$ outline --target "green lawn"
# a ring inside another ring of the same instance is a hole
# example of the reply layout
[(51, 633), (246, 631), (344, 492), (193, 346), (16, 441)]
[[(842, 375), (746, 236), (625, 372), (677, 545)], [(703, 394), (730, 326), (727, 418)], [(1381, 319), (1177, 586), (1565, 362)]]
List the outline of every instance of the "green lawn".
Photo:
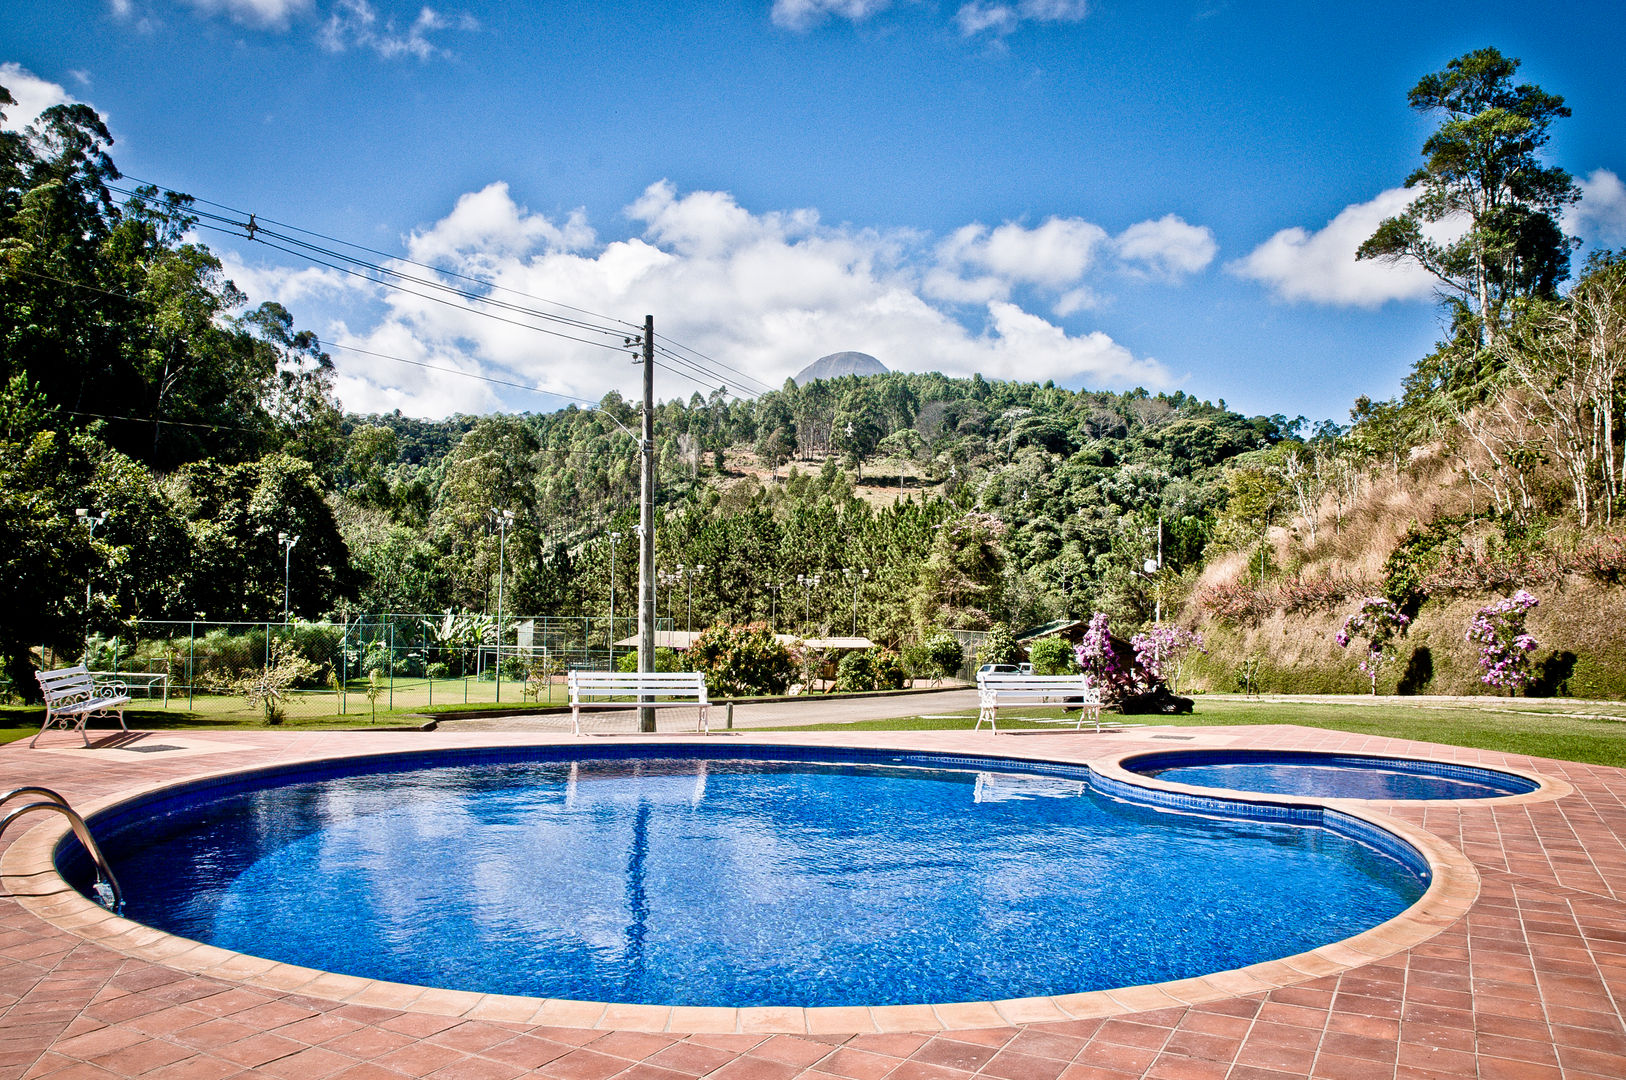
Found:
[[(1626, 720), (1600, 719), (1573, 713), (1599, 714), (1619, 710), (1613, 703), (1588, 703), (1568, 711), (1544, 702), (1539, 710), (1512, 709), (1508, 702), (1489, 698), (1483, 706), (1453, 705), (1448, 706), (1207, 700), (1198, 697), (1195, 713), (1189, 716), (1139, 719), (1191, 726), (1214, 725), (1291, 724), (1622, 767), (1626, 767)], [(776, 729), (781, 730), (960, 730), (973, 728), (976, 713), (971, 711), (956, 719), (916, 718)], [(1015, 710), (1009, 719), (1001, 714), (1000, 728), (1067, 730), (1054, 725), (1022, 722), (1021, 715), (1061, 717), (1058, 709)]]
[[(1207, 699), (1199, 697), (1194, 715), (1167, 719), (1170, 724), (1195, 725), (1293, 724), (1615, 766), (1626, 767), (1626, 714), (1617, 703), (1580, 703), (1573, 705), (1493, 699), (1471, 704), (1415, 704), (1326, 702), (1309, 703)], [(265, 729), (263, 719), (233, 698), (195, 699), (208, 707), (187, 711), (184, 698), (172, 698), (169, 708), (133, 708), (125, 714), (132, 728), (167, 730)], [(365, 728), (372, 725), (416, 724), (418, 719), (404, 714), (403, 697), (418, 709), (428, 703), (427, 687), (419, 693), (398, 694), (393, 712), (382, 699), (374, 722), (365, 696), (349, 695), (347, 714), (335, 713), (336, 696), (329, 693), (321, 700), (327, 711), (300, 715), (291, 709), (284, 727), (295, 730)], [(854, 730), (966, 730), (975, 724), (975, 712), (952, 718), (912, 718), (772, 729), (776, 731)], [(33, 736), (44, 714), (39, 707), (0, 706), (0, 744)], [(1067, 730), (1020, 719), (1021, 715), (1060, 717), (1059, 709), (1018, 710), (1000, 720), (1001, 728)], [(461, 711), (460, 695), (442, 694), (436, 683), (436, 713)], [(503, 705), (528, 711), (518, 700), (520, 685), (514, 683), (512, 699), (505, 684)], [(489, 706), (495, 689), (486, 683), (487, 701), (471, 700), (468, 707)], [(106, 730), (107, 720), (92, 721), (93, 730)], [(1599, 718), (1620, 713), (1621, 719)]]

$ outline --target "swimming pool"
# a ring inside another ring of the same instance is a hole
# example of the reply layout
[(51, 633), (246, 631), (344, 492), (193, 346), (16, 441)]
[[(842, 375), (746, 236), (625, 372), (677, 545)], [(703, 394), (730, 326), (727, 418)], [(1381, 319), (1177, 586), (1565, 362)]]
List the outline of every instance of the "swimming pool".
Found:
[(1426, 888), (1428, 868), (1407, 844), (1355, 818), (1299, 808), (1230, 806), (1225, 814), (1178, 813), (1105, 795), (1086, 767), (908, 753), (666, 745), (441, 752), (355, 759), (223, 778), (124, 803), (92, 821), (124, 885), (130, 917), (172, 933), (283, 962), (396, 982), (539, 997), (688, 1005), (831, 1005), (996, 1000), (1174, 980), (1298, 953), (1362, 932), (1407, 908)]
[(1542, 786), (1531, 778), (1499, 770), (1436, 761), (1302, 751), (1223, 750), (1168, 751), (1130, 757), (1120, 764), (1136, 774), (1193, 786), (1251, 792), (1315, 797), (1396, 800), (1479, 799), (1531, 793)]

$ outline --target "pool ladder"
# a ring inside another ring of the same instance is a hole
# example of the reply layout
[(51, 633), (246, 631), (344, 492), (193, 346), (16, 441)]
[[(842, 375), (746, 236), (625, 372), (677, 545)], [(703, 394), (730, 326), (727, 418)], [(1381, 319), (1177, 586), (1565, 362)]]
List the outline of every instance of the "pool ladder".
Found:
[(39, 786), (24, 786), (13, 789), (0, 797), (0, 806), (16, 798), (27, 795), (43, 796), (39, 801), (29, 802), (12, 810), (0, 819), (0, 836), (15, 821), (28, 813), (44, 810), (55, 811), (67, 818), (77, 838), (93, 861), (98, 877), (92, 889), (98, 901), (112, 912), (118, 913), (123, 907), (122, 891), (110, 866), (90, 832), (83, 818), (71, 807), (63, 796), (51, 789)]

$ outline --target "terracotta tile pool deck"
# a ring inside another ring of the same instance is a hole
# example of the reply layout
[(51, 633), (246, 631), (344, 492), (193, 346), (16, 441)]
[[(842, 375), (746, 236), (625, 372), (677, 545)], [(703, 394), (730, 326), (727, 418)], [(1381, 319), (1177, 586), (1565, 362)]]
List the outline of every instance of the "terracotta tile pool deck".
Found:
[[(1238, 973), (1104, 994), (916, 1010), (662, 1010), (575, 1008), (520, 999), (371, 987), (313, 972), (269, 973), (269, 965), (133, 930), (99, 941), (58, 925), (82, 925), (44, 883), (8, 878), (0, 902), (0, 1080), (19, 1077), (290, 1078), (497, 1080), (533, 1075), (559, 1080), (1083, 1080), (1287, 1080), (1626, 1078), (1626, 770), (1286, 726), (1142, 729), (1113, 734), (948, 732), (747, 734), (727, 740), (841, 746), (862, 745), (1098, 762), (1147, 748), (1244, 746), (1400, 754), (1528, 770), (1561, 782), (1557, 792), (1478, 804), (1372, 804), (1374, 810), (1439, 839), (1433, 844), (1466, 867), (1436, 922), (1421, 919), (1372, 945), (1330, 946), (1326, 959), (1262, 965), (1266, 979)], [(94, 733), (90, 750), (64, 732), (0, 748), (0, 789), (43, 783), (83, 806), (189, 777), (309, 759), (393, 750), (571, 741), (539, 733)], [(9, 866), (58, 824), (39, 815), (18, 823), (0, 842)], [(1046, 1013), (1031, 1001), (1060, 1003)]]

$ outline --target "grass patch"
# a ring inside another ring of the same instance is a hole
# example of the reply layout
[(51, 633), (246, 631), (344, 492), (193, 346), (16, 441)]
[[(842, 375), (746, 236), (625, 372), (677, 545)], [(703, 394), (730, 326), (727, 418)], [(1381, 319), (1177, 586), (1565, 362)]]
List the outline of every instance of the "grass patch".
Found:
[[(1199, 700), (1193, 715), (1145, 720), (1183, 726), (1297, 725), (1626, 768), (1626, 722), (1563, 712), (1552, 706), (1540, 710), (1508, 709), (1509, 701), (1489, 702), (1484, 706), (1452, 706)], [(773, 729), (783, 731), (970, 730), (976, 723), (975, 711), (956, 718), (911, 718)], [(1034, 723), (1022, 717), (1060, 717), (1059, 709), (1033, 709), (1000, 716), (1000, 731), (1031, 729), (1070, 731), (1064, 726)]]
[[(279, 730), (265, 724), (262, 713), (245, 711), (236, 715), (185, 711), (172, 706), (168, 709), (129, 709), (124, 713), (126, 726), (135, 730), (184, 731)], [(0, 745), (31, 738), (37, 733), (44, 718), (44, 709), (38, 706), (0, 706)], [(352, 713), (345, 715), (328, 715), (288, 718), (279, 728), (290, 730), (363, 730), (371, 726), (368, 715)], [(118, 730), (116, 719), (97, 717), (90, 721), (87, 732), (92, 738)], [(407, 717), (387, 714), (380, 710), (378, 726), (420, 722)], [(53, 728), (51, 734), (60, 737), (65, 733), (59, 728)]]

